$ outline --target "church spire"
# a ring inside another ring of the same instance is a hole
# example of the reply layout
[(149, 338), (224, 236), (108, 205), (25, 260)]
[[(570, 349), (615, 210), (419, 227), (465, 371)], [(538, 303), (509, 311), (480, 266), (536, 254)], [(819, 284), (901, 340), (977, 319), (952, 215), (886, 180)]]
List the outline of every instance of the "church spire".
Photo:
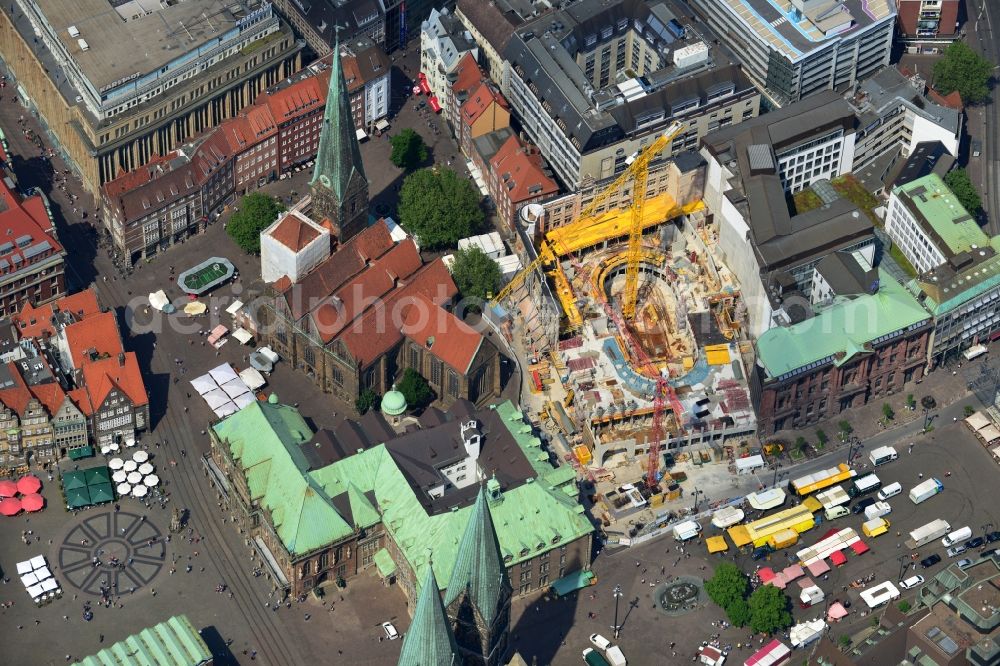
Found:
[(433, 571), (433, 565), (429, 562), (427, 568), (427, 574), (420, 592), (411, 624), (404, 638), (398, 666), (450, 666), (459, 663), (458, 652), (441, 599), (437, 581)]
[(344, 78), (338, 35), (335, 40), (327, 98), (313, 174), (310, 184), (313, 201), (312, 217), (318, 220), (328, 218), (337, 231), (337, 240), (343, 241), (357, 233), (367, 224), (368, 204), (368, 183), (365, 175), (346, 83)]

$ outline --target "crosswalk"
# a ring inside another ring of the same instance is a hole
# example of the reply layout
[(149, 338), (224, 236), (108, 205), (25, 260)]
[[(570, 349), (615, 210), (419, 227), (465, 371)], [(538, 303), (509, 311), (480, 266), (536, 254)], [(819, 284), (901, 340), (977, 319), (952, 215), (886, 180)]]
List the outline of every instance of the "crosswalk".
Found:
[(783, 16), (769, 23), (773, 27), (777, 27), (783, 24), (788, 22), (786, 17)]

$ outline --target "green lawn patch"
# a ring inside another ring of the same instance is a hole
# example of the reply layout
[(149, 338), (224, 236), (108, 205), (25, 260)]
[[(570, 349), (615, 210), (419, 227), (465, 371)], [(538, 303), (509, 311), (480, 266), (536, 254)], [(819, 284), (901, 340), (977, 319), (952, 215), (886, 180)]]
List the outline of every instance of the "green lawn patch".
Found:
[(893, 244), (890, 249), (889, 254), (896, 262), (910, 277), (917, 277), (917, 271), (912, 265), (899, 248), (898, 245)]

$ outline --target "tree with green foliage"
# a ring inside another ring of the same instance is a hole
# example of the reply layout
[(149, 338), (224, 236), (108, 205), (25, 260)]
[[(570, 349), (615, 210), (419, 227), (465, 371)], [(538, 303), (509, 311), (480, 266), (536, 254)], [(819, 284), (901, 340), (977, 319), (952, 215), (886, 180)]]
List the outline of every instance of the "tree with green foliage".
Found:
[(462, 297), (466, 299), (465, 306), (473, 311), (479, 311), (479, 305), (475, 301), (484, 302), (496, 294), (500, 288), (502, 280), (502, 273), (496, 261), (486, 254), (479, 247), (471, 246), (465, 250), (457, 250), (451, 270), (453, 279)]
[(429, 384), (425, 378), (412, 368), (406, 368), (401, 379), (397, 384), (396, 389), (402, 393), (406, 400), (408, 407), (412, 409), (420, 409), (427, 406), (434, 398), (433, 392)]
[(968, 417), (972, 416), (975, 412), (975, 408), (971, 405), (965, 405), (963, 409), (964, 417)]
[(815, 433), (817, 440), (820, 446), (825, 446), (828, 441), (828, 437), (824, 430), (820, 429), (816, 429)]
[(884, 403), (882, 407), (882, 411), (884, 416), (886, 420), (893, 420), (895, 416), (894, 410), (892, 408), (888, 403)]
[(898, 610), (903, 613), (907, 613), (912, 607), (908, 601), (904, 600), (898, 603), (897, 606)]
[(852, 644), (852, 640), (849, 634), (841, 634), (839, 638), (839, 644), (841, 648), (845, 650)]
[(427, 160), (429, 155), (428, 149), (421, 135), (410, 128), (406, 128), (390, 138), (391, 148), (390, 159), (394, 165), (408, 171), (414, 169)]
[(972, 49), (963, 41), (954, 41), (944, 51), (942, 57), (933, 65), (933, 86), (939, 93), (946, 95), (958, 90), (964, 103), (973, 104), (986, 101), (989, 96), (993, 64)]
[(840, 431), (842, 441), (846, 441), (853, 431), (853, 427), (848, 420), (842, 420), (838, 422), (838, 427)]
[(792, 616), (789, 610), (790, 606), (789, 598), (779, 589), (772, 585), (761, 585), (751, 594), (748, 601), (750, 612), (750, 626), (754, 632), (759, 633), (771, 634), (789, 627), (792, 623)]
[(231, 217), (226, 227), (227, 233), (239, 247), (249, 254), (260, 254), (260, 235), (270, 224), (274, 222), (285, 207), (275, 198), (260, 192), (254, 192), (242, 198), (237, 211)]
[(733, 601), (725, 610), (727, 618), (732, 625), (738, 627), (746, 626), (750, 621), (750, 609), (747, 602), (744, 598), (740, 598)]
[(451, 169), (421, 169), (407, 176), (402, 186), (398, 210), (402, 227), (416, 237), (422, 249), (433, 250), (456, 246), (459, 239), (472, 235), (480, 229), (486, 219), (480, 205), (480, 195), (469, 181), (460, 177)]
[(951, 171), (945, 176), (944, 180), (946, 184), (962, 205), (974, 218), (980, 215), (982, 208), (981, 198), (975, 186), (972, 182), (965, 168), (956, 168)]
[(365, 389), (356, 400), (355, 405), (357, 412), (362, 415), (371, 410), (376, 410), (379, 408), (381, 398), (372, 389)]
[(714, 575), (705, 582), (705, 589), (712, 601), (725, 610), (738, 601), (744, 601), (749, 588), (749, 581), (745, 574), (734, 564), (727, 562), (723, 562), (716, 567)]
[(916, 406), (916, 402), (913, 394), (908, 394), (906, 398), (906, 402), (907, 406), (910, 410), (914, 410)]
[(796, 449), (799, 453), (804, 455), (808, 447), (808, 443), (804, 436), (798, 436), (796, 440)]

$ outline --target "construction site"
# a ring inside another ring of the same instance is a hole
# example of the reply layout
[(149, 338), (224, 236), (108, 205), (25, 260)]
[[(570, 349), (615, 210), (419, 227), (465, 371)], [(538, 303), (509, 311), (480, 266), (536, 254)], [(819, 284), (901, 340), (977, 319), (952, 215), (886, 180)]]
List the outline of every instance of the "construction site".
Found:
[[(681, 485), (668, 471), (675, 462), (720, 461), (733, 456), (737, 447), (749, 445), (757, 424), (749, 398), (743, 354), (749, 351), (741, 329), (743, 311), (735, 279), (712, 253), (718, 235), (706, 219), (701, 194), (704, 164), (658, 166), (676, 172), (670, 180), (678, 184), (637, 198), (630, 193), (648, 192), (649, 164), (663, 146), (653, 142), (613, 184), (598, 192), (571, 222), (546, 229), (546, 207), (534, 204), (522, 211), (526, 266), (494, 299), (490, 314), (527, 364), (524, 369), (530, 386), (522, 402), (551, 436), (557, 451), (594, 483), (597, 496), (604, 499), (606, 524), (682, 496)], [(670, 130), (659, 140), (669, 142)]]

